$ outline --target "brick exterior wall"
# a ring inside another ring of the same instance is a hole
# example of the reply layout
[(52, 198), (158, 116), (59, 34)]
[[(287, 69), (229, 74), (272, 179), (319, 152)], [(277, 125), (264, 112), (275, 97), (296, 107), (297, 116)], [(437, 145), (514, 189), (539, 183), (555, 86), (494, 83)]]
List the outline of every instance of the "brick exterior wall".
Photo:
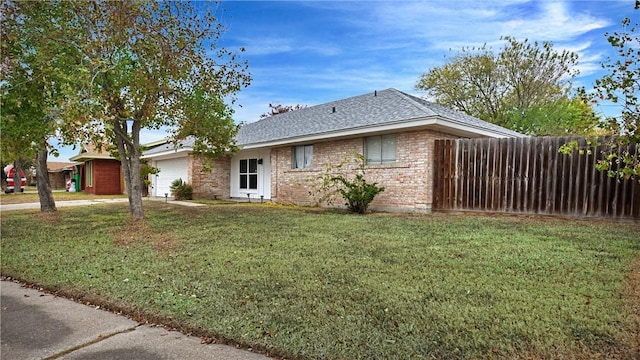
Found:
[(88, 186), (87, 182), (86, 173), (83, 181), (85, 184), (84, 191), (91, 194), (100, 195), (109, 195), (122, 194), (123, 190), (121, 169), (121, 165), (118, 160), (102, 159), (89, 160), (93, 163), (93, 179), (92, 186)]
[(49, 172), (48, 174), (51, 187), (53, 189), (59, 190), (60, 189), (65, 190), (66, 188), (66, 183), (69, 178), (70, 178), (69, 171), (65, 171), (67, 172)]
[[(433, 155), (435, 139), (455, 138), (451, 135), (425, 130), (396, 133), (396, 160), (395, 164), (371, 165), (366, 167), (366, 177), (368, 182), (376, 182), (386, 190), (379, 194), (370, 205), (371, 210), (396, 211), (430, 211), (432, 202)], [(322, 173), (328, 163), (337, 164), (356, 153), (364, 154), (364, 137), (350, 139), (313, 143), (313, 169), (291, 169), (292, 150), (290, 146), (273, 149), (271, 154), (272, 170), (271, 174), (272, 200), (283, 203), (292, 203), (302, 205), (315, 205), (317, 200), (308, 193), (314, 189), (309, 180)], [(347, 173), (352, 173), (357, 164), (352, 162), (346, 166)], [(342, 205), (341, 199), (337, 199), (334, 205)]]
[(194, 198), (199, 199), (230, 198), (231, 158), (228, 156), (214, 161), (214, 165), (210, 172), (204, 171), (202, 161), (190, 153), (188, 160), (188, 176), (194, 191)]

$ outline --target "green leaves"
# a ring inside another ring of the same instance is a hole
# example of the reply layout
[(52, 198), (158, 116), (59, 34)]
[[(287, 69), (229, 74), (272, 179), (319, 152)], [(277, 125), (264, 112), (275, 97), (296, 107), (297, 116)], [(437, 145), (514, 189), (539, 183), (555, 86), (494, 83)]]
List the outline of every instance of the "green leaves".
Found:
[(219, 98), (202, 87), (195, 87), (181, 99), (183, 111), (178, 116), (179, 125), (173, 134), (176, 141), (194, 137), (193, 153), (200, 158), (208, 171), (211, 167), (215, 159), (236, 151), (235, 138), (239, 128), (232, 118), (233, 110)]
[(557, 100), (541, 105), (534, 105), (524, 109), (515, 108), (507, 112), (505, 118), (505, 126), (516, 131), (526, 134), (538, 136), (557, 136), (580, 135), (595, 135), (600, 118), (593, 110), (590, 105), (586, 104), (579, 98), (569, 99), (564, 97)]
[(181, 179), (175, 179), (170, 185), (170, 189), (172, 196), (174, 196), (175, 200), (191, 200), (193, 197), (193, 189), (191, 185), (185, 182)]
[(4, 56), (2, 71), (3, 80), (0, 84), (2, 111), (0, 115), (0, 129), (3, 135), (2, 148), (2, 161), (9, 162), (21, 157), (27, 159), (34, 159), (37, 152), (49, 148), (47, 139), (56, 134), (59, 108), (63, 100), (61, 91), (69, 70), (69, 66), (56, 66), (59, 64), (74, 63), (74, 53), (63, 44), (56, 43), (49, 37), (62, 27), (54, 19), (64, 17), (65, 10), (58, 8), (55, 3), (43, 2), (3, 1), (2, 6), (3, 20), (1, 45)]
[[(168, 129), (178, 141), (192, 136), (195, 140), (195, 154), (208, 158), (215, 158), (236, 150), (232, 140), (238, 130), (231, 117), (232, 113), (225, 101), (234, 102), (236, 93), (251, 82), (247, 62), (240, 59), (238, 54), (243, 51), (218, 47), (218, 40), (226, 30), (215, 17), (216, 3), (167, 2), (136, 0), (126, 2), (110, 1), (56, 2), (43, 5), (51, 7), (47, 21), (60, 25), (53, 31), (44, 33), (54, 49), (63, 49), (74, 55), (70, 61), (55, 61), (50, 63), (50, 67), (65, 74), (64, 81), (60, 82), (63, 101), (59, 105), (60, 120), (58, 127), (69, 143), (81, 142), (97, 144), (106, 143), (117, 146), (117, 156), (121, 161), (133, 218), (143, 218), (139, 183), (140, 167), (140, 129)], [(36, 2), (28, 2), (33, 9), (39, 6)]]
[[(327, 164), (325, 171), (312, 179), (314, 191), (310, 195), (318, 196), (319, 202), (334, 203), (336, 193), (340, 195), (345, 201), (344, 205), (352, 212), (364, 214), (377, 194), (382, 192), (386, 189), (380, 186), (376, 183), (368, 183), (365, 178), (366, 158), (360, 154), (356, 154), (353, 159), (357, 164), (354, 168), (348, 169), (346, 165), (350, 162), (350, 159), (345, 159), (342, 163), (335, 165)], [(354, 177), (350, 178), (350, 173), (355, 173)]]
[[(577, 62), (577, 54), (566, 51), (556, 52), (550, 42), (537, 43), (526, 40), (520, 42), (510, 37), (503, 37), (506, 45), (497, 53), (485, 45), (479, 48), (464, 48), (441, 67), (436, 67), (421, 76), (416, 88), (427, 91), (439, 103), (502, 126), (531, 135), (574, 134), (583, 132), (584, 123), (582, 116), (589, 113), (589, 109), (582, 110), (578, 116), (574, 115), (567, 95), (570, 89), (569, 80), (578, 73), (572, 69)], [(564, 120), (557, 127), (553, 127), (560, 119)], [(550, 109), (554, 112), (552, 117), (547, 116)], [(589, 122), (590, 129), (594, 126)]]
[(363, 214), (367, 211), (369, 204), (373, 201), (374, 197), (385, 189), (384, 187), (380, 187), (377, 183), (367, 183), (363, 173), (357, 173), (354, 179), (350, 180), (345, 177), (340, 175), (331, 179), (338, 182), (343, 186), (337, 190), (346, 201), (345, 204), (349, 210), (356, 213)]
[[(633, 24), (629, 18), (624, 18), (621, 23), (623, 31), (605, 35), (610, 45), (617, 49), (618, 58), (610, 58), (601, 65), (609, 73), (594, 82), (593, 92), (583, 88), (579, 90), (580, 95), (586, 103), (599, 105), (603, 103), (614, 104), (621, 109), (618, 116), (611, 116), (600, 122), (600, 127), (611, 133), (613, 137), (609, 144), (612, 150), (604, 155), (606, 156), (596, 168), (606, 170), (611, 177), (618, 176), (626, 179), (636, 177), (640, 182), (640, 152), (639, 148), (640, 140), (640, 104), (638, 100), (638, 89), (640, 89), (640, 36), (637, 32), (638, 23)], [(620, 152), (616, 149), (626, 145), (630, 145), (626, 151)]]

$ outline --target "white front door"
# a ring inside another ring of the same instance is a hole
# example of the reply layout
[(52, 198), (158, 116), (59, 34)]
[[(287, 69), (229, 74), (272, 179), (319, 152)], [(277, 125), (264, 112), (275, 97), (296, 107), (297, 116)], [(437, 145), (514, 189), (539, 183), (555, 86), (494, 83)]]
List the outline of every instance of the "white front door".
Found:
[(259, 151), (242, 151), (238, 153), (232, 158), (231, 169), (231, 196), (241, 198), (257, 198), (270, 199), (271, 195), (270, 173), (271, 169), (270, 162), (270, 149)]

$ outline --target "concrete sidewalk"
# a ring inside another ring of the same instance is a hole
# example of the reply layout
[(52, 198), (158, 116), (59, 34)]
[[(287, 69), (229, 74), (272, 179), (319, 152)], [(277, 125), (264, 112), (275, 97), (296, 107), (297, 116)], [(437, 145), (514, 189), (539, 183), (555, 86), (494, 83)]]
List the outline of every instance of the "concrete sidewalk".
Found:
[[(128, 198), (113, 198), (109, 199), (76, 200), (60, 201), (56, 201), (56, 207), (83, 206), (128, 202)], [(7, 205), (0, 204), (0, 211), (34, 209), (40, 209), (40, 203), (23, 203), (19, 204), (5, 204)], [(204, 204), (182, 201), (168, 200), (166, 203), (192, 207), (205, 206)], [(165, 201), (164, 197), (160, 198), (142, 199), (145, 201)]]
[(6, 281), (0, 281), (0, 359), (107, 359), (111, 360), (126, 359), (152, 360), (159, 359), (194, 359), (265, 360), (269, 357), (230, 346), (214, 344), (202, 344), (199, 338), (187, 336), (175, 331), (168, 331), (162, 328), (140, 325), (128, 318), (24, 287), (17, 283)]

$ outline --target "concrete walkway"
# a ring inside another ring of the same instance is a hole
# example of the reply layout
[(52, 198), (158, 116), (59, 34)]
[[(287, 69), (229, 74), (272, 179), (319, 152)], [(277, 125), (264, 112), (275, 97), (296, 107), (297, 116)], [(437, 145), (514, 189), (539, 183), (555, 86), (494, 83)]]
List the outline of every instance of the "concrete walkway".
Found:
[[(128, 198), (113, 198), (109, 199), (96, 199), (78, 200), (56, 201), (56, 207), (83, 206), (128, 202)], [(36, 203), (6, 204), (0, 204), (0, 211), (11, 210), (40, 209), (40, 203), (36, 202)], [(182, 201), (168, 200), (166, 203), (192, 207), (205, 206), (204, 204)], [(146, 201), (165, 201), (164, 197), (160, 198), (142, 199)]]
[(17, 283), (0, 280), (0, 359), (93, 359), (116, 360), (123, 359), (154, 360), (158, 359), (249, 360), (265, 360), (270, 358), (263, 355), (225, 345), (211, 344), (202, 344), (199, 338), (184, 335), (174, 331), (168, 331), (163, 328), (140, 325), (128, 318), (24, 287)]

